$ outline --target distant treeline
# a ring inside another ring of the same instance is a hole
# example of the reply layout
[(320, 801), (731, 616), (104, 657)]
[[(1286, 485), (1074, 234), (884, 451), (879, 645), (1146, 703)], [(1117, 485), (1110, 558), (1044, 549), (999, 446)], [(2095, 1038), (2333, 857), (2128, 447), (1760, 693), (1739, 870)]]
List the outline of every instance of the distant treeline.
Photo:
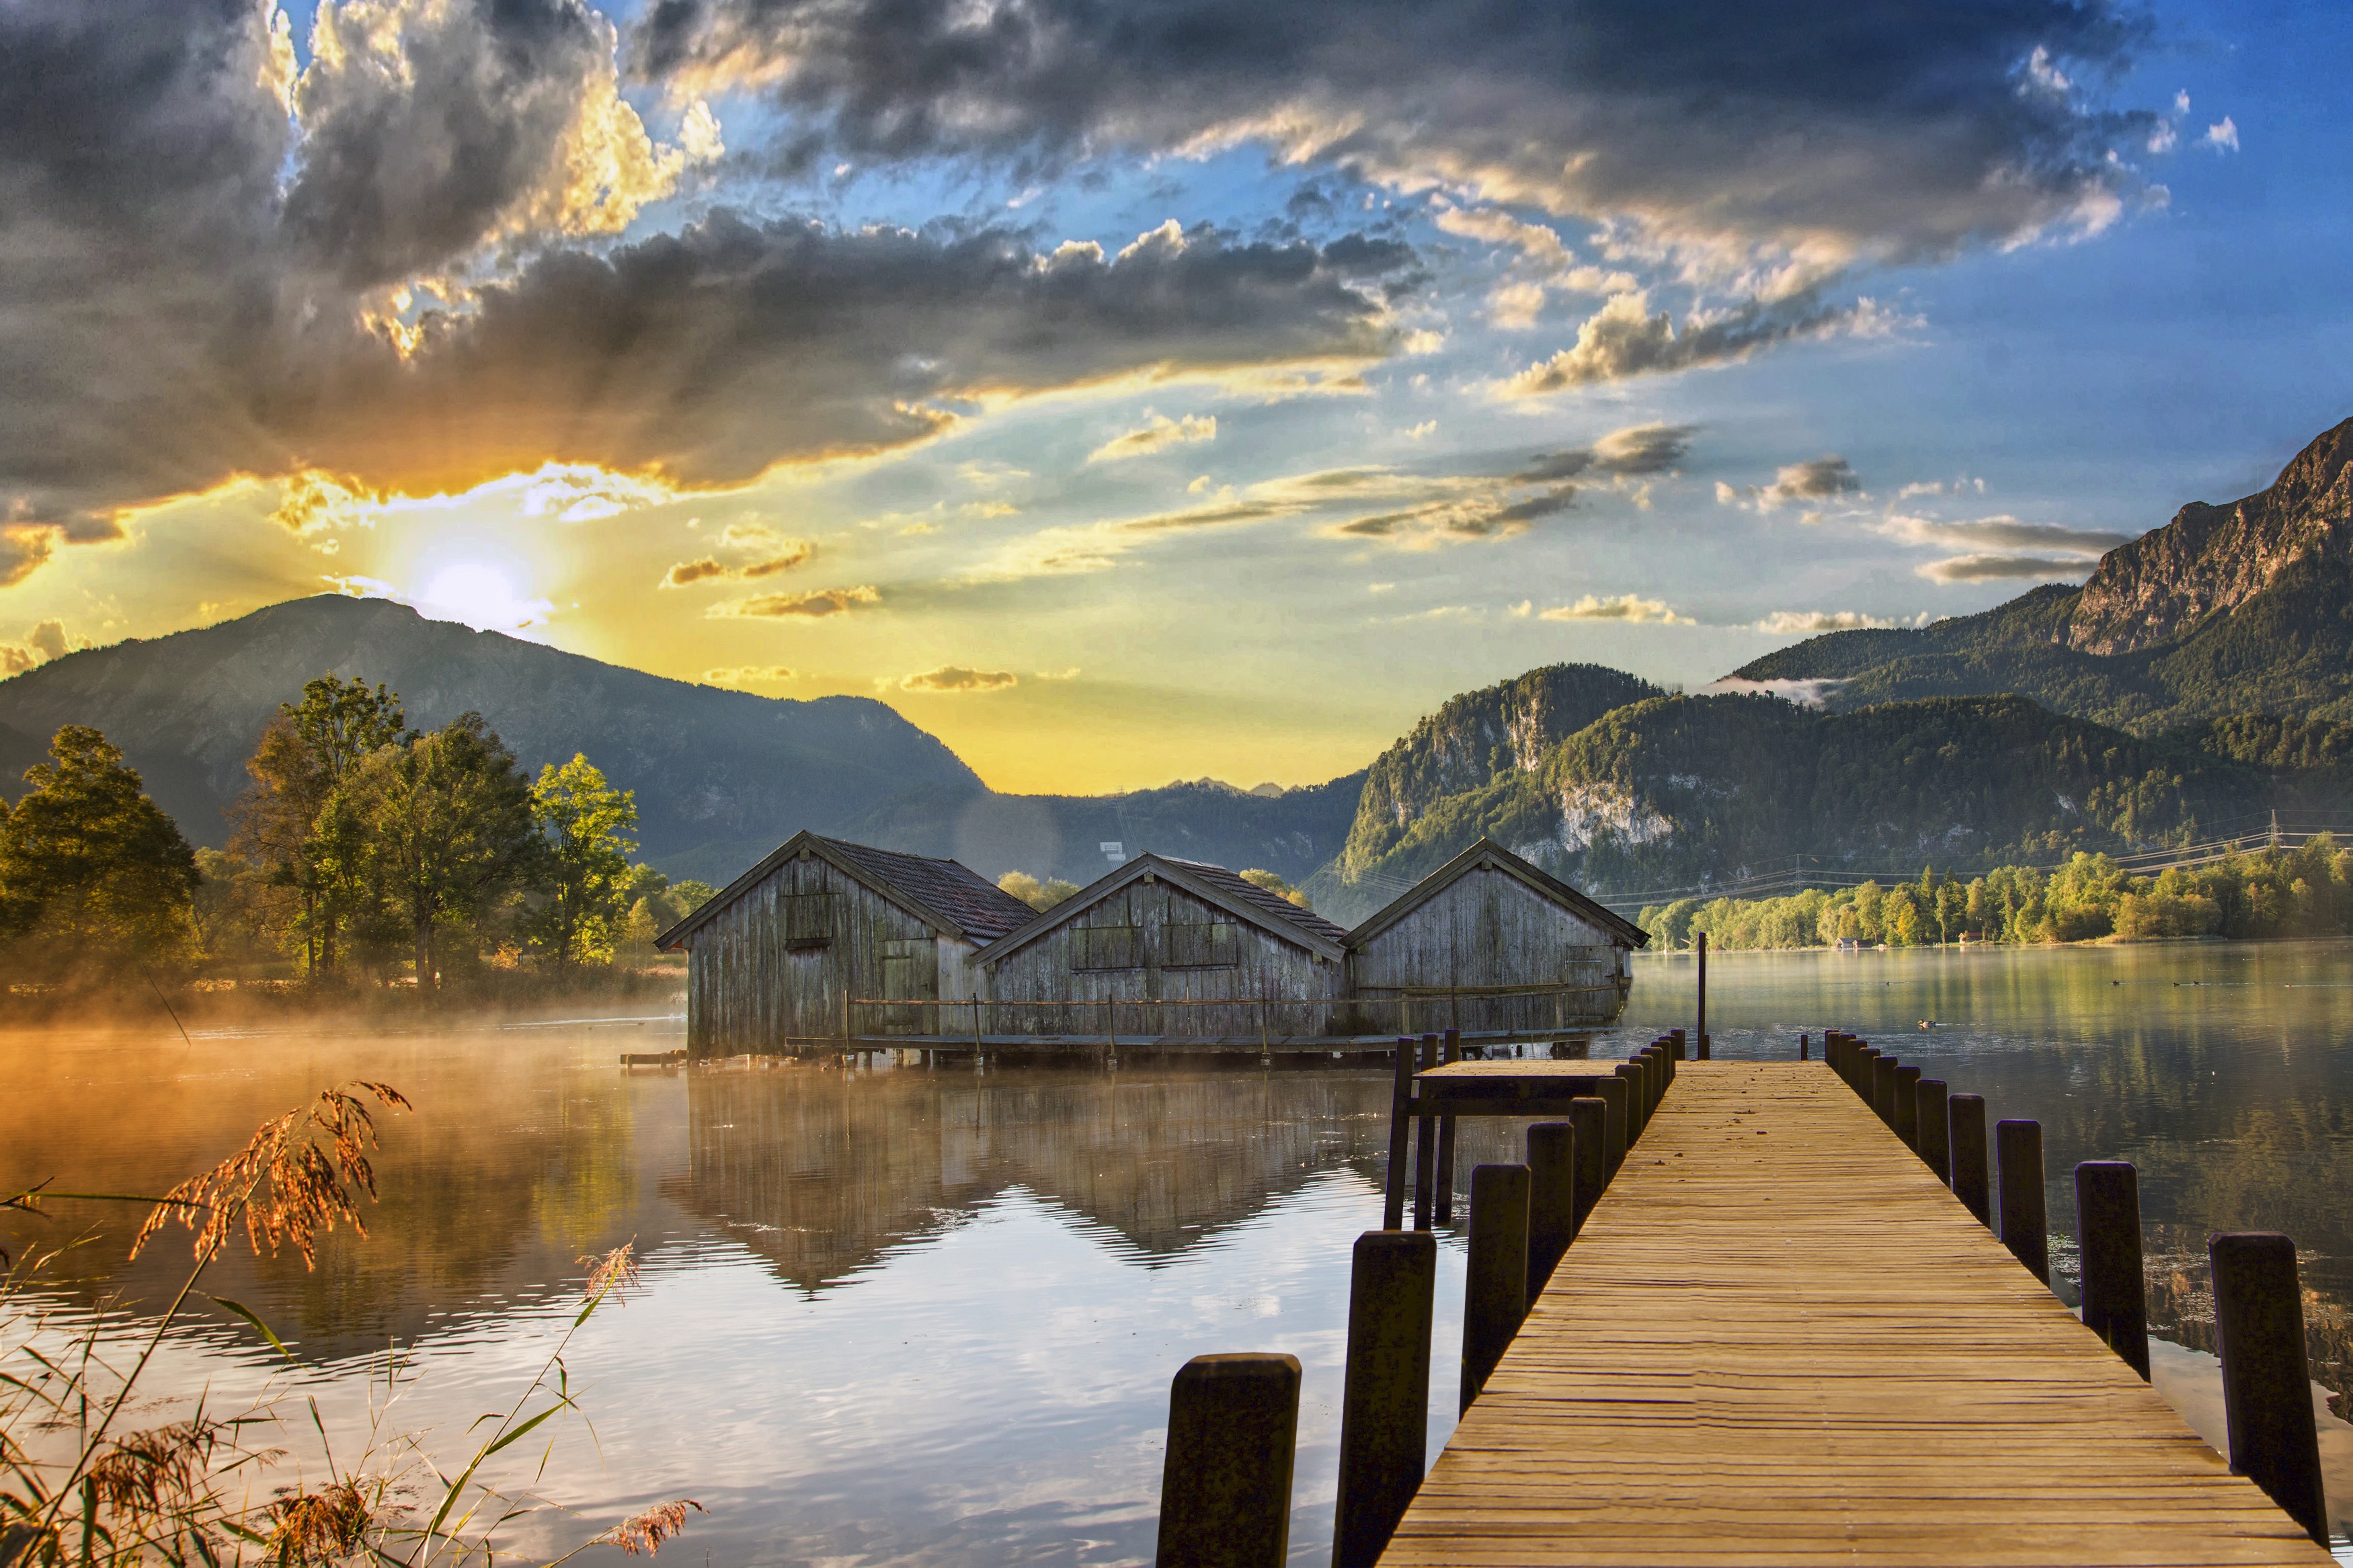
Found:
[(628, 860), (637, 813), (632, 792), (615, 790), (584, 754), (528, 777), (498, 735), (470, 712), (431, 732), (409, 730), (396, 693), (330, 676), (313, 681), (268, 725), (247, 765), (252, 783), (234, 808), (228, 849), (195, 851), (100, 731), (75, 725), (59, 730), (14, 808), (0, 800), (0, 959), (13, 988), (74, 991), (260, 965), (313, 986), (412, 982), (421, 992), (489, 983), (495, 972), (535, 971), (560, 978), (652, 958), (652, 938), (712, 894)]
[(1841, 939), (1900, 948), (1964, 940), (2016, 943), (2062, 942), (2098, 939), (2211, 936), (2247, 939), (2346, 934), (2353, 926), (2353, 850), (2339, 849), (2325, 834), (2295, 849), (2264, 849), (2149, 877), (2128, 873), (2105, 854), (2078, 853), (2055, 871), (2010, 865), (1967, 880), (1925, 869), (1918, 882), (1801, 893), (1768, 900), (1687, 900), (1644, 909), (1638, 922), (1665, 947), (1685, 948), (1704, 931), (1714, 949), (1787, 949), (1833, 945)]

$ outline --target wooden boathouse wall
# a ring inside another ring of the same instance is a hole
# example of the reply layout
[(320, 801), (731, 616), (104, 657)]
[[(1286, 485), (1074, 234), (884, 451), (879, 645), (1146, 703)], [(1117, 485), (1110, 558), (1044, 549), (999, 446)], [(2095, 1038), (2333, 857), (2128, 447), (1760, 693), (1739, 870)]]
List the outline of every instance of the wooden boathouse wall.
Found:
[[(1429, 878), (1436, 890), (1421, 889), (1350, 935), (1349, 994), (1366, 1005), (1412, 994), (1409, 1021), (1392, 1005), (1357, 1007), (1366, 1026), (1411, 1034), (1432, 1028), (1530, 1033), (1606, 1025), (1620, 1016), (1630, 984), (1630, 954), (1641, 932), (1513, 857), (1488, 843)], [(1461, 996), (1442, 993), (1507, 990), (1530, 987), (1525, 995)]]
[[(1150, 872), (1098, 895), (1060, 923), (997, 958), (984, 952), (990, 1034), (1101, 1037), (1110, 1032), (1167, 1037), (1238, 1038), (1329, 1034), (1345, 985), (1345, 963), (1237, 915), (1233, 910)], [(1223, 1006), (1153, 1006), (1153, 1002), (1229, 1002)]]

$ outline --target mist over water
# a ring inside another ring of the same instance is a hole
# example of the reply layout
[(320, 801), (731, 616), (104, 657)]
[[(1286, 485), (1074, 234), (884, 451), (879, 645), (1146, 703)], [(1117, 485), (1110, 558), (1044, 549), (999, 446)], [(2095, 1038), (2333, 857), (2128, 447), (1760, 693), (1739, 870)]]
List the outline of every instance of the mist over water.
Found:
[[(260, 1121), (345, 1078), (388, 1080), (418, 1108), (387, 1122), (369, 1237), (330, 1236), (316, 1268), (231, 1256), (208, 1288), (254, 1307), (303, 1358), (289, 1409), (317, 1397), (332, 1431), (365, 1422), (369, 1371), (396, 1342), (415, 1363), (390, 1419), (453, 1456), (467, 1420), (519, 1392), (569, 1316), (585, 1255), (634, 1239), (647, 1264), (642, 1293), (593, 1320), (567, 1361), (594, 1428), (565, 1431), (539, 1489), (585, 1517), (545, 1516), (519, 1543), (561, 1550), (633, 1509), (684, 1495), (710, 1508), (674, 1551), (717, 1563), (1124, 1563), (1151, 1557), (1168, 1379), (1194, 1353), (1288, 1350), (1305, 1363), (1293, 1556), (1328, 1556), (1350, 1244), (1378, 1221), (1389, 1088), (1386, 1071), (894, 1066), (871, 1071), (742, 1066), (621, 1072), (618, 1054), (670, 1048), (682, 1018), (628, 1016), (406, 1034), (289, 1026), (176, 1036), (168, 1026), (0, 1034), (0, 1181), (151, 1193), (231, 1152)], [(2160, 1388), (2208, 1431), (2212, 1370), (2202, 1238), (2212, 1228), (2285, 1229), (2302, 1249), (2315, 1378), (2342, 1394), (2352, 1341), (2353, 943), (1723, 955), (1711, 962), (1710, 1026), (1718, 1057), (1795, 1057), (1798, 1035), (1846, 1026), (2044, 1131), (2056, 1265), (2073, 1271), (2073, 1164), (2122, 1157), (2139, 1165), (2152, 1296)], [(152, 1304), (179, 1276), (179, 1243), (121, 1264), (138, 1211), (60, 1204), (51, 1235), (103, 1225), (56, 1278), (59, 1305), (81, 1310), (117, 1288)], [(265, 1384), (277, 1360), (248, 1329), (208, 1307), (167, 1354), (155, 1391), (227, 1397)], [(1593, 1045), (1602, 1058), (1691, 1019), (1691, 963), (1641, 961), (1625, 1027)], [(1462, 1276), (1459, 1237), (1441, 1247), (1430, 1436), (1433, 1453), (1450, 1431)], [(2353, 1429), (2323, 1433), (2338, 1527), (2353, 1497)], [(1519, 1156), (1516, 1126), (1464, 1123), (1461, 1163)]]

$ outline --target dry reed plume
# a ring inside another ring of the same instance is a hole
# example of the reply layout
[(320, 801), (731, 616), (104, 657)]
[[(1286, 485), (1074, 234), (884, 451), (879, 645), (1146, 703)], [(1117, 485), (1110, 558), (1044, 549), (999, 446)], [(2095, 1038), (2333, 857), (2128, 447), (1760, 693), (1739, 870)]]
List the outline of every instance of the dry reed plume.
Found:
[[(216, 1256), (241, 1215), (249, 1244), (257, 1256), (290, 1244), (301, 1253), (307, 1269), (315, 1268), (315, 1234), (343, 1220), (364, 1238), (366, 1233), (356, 1205), (360, 1193), (374, 1201), (377, 1189), (368, 1152), (377, 1147), (374, 1119), (359, 1089), (394, 1110), (412, 1110), (410, 1102), (389, 1085), (364, 1080), (322, 1092), (311, 1104), (263, 1123), (240, 1152), (170, 1190), (142, 1225), (130, 1252), (134, 1260), (151, 1238), (174, 1219), (196, 1233), (193, 1247), (200, 1262)], [(313, 1133), (328, 1137), (332, 1153), (320, 1149)], [(256, 1202), (265, 1183), (269, 1192), (266, 1202)]]
[(590, 1543), (617, 1545), (628, 1555), (656, 1555), (660, 1542), (681, 1534), (688, 1510), (707, 1512), (699, 1503), (690, 1500), (680, 1500), (634, 1515), (598, 1536)]
[(275, 1500), (268, 1509), (269, 1529), (264, 1546), (266, 1562), (273, 1565), (333, 1563), (362, 1553), (377, 1524), (377, 1498), (357, 1479), (343, 1479), (321, 1489)]

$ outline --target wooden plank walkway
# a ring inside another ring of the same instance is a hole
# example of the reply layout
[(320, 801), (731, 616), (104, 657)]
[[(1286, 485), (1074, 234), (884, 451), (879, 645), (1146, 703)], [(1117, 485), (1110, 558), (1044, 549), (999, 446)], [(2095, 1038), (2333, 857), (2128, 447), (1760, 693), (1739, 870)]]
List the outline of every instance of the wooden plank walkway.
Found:
[(1823, 1063), (1688, 1063), (1422, 1487), (1382, 1560), (1385, 1564), (2292, 1564), (2326, 1568), (2331, 1557), (2200, 1438), (2001, 1247)]

